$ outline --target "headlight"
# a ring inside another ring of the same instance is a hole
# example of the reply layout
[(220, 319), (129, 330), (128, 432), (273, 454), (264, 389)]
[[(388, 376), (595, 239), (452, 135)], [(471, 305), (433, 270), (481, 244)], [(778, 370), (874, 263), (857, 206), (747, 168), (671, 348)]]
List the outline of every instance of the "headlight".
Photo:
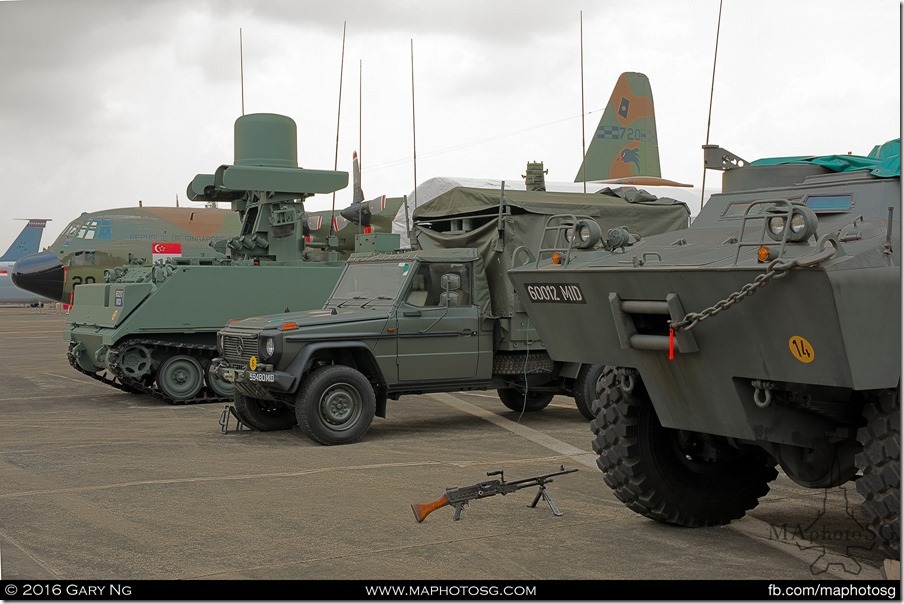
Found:
[(277, 362), (280, 350), (280, 346), (275, 336), (263, 335), (259, 341), (258, 352), (260, 356), (260, 360), (268, 364), (272, 364)]
[(806, 226), (806, 219), (802, 213), (794, 213), (791, 219), (790, 224), (791, 231), (795, 234), (799, 234)]
[[(785, 236), (788, 242), (803, 242), (815, 235), (818, 225), (818, 219), (816, 215), (810, 208), (800, 205), (796, 205), (791, 209), (790, 220), (786, 226), (787, 212), (767, 218), (767, 233), (774, 241), (781, 241)], [(787, 235), (784, 233), (787, 225)]]
[(776, 238), (780, 240), (783, 233), (785, 225), (785, 218), (782, 216), (777, 216), (769, 219), (768, 222), (768, 227), (770, 234)]
[(577, 221), (572, 227), (566, 230), (565, 235), (566, 240), (570, 242), (573, 247), (580, 249), (588, 249), (594, 247), (601, 239), (601, 228), (595, 221), (582, 219)]
[(275, 353), (276, 349), (275, 342), (273, 337), (264, 337), (261, 343), (260, 349), (260, 353), (263, 358), (268, 361), (272, 358)]

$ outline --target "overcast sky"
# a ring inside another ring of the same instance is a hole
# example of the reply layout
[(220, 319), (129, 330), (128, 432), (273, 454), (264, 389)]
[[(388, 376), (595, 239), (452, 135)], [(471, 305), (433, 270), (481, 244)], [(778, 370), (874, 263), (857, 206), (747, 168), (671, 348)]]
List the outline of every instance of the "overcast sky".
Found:
[[(298, 123), (299, 165), (311, 168), (350, 171), (352, 152), (360, 150), (365, 197), (408, 195), (417, 183), (438, 175), (519, 180), (528, 161), (544, 161), (549, 181), (573, 181), (582, 157), (582, 127), (589, 140), (619, 73), (636, 70), (648, 75), (654, 95), (663, 177), (701, 185), (720, 0), (551, 1), (519, 0), (24, 0), (0, 2), (0, 183), (0, 254), (24, 224), (14, 218), (51, 218), (42, 244), (48, 245), (79, 212), (134, 205), (189, 205), (184, 190), (193, 176), (233, 162), (233, 124), (243, 111), (287, 114)], [(901, 4), (890, 0), (725, 0), (722, 9), (709, 140), (748, 160), (770, 156), (868, 152), (875, 145), (900, 136)], [(333, 196), (317, 196), (308, 203), (308, 210), (330, 209)], [(337, 211), (352, 202), (351, 186), (336, 195)], [(341, 102), (339, 96), (344, 26), (346, 31)], [(414, 81), (414, 129), (412, 122), (412, 45)]]

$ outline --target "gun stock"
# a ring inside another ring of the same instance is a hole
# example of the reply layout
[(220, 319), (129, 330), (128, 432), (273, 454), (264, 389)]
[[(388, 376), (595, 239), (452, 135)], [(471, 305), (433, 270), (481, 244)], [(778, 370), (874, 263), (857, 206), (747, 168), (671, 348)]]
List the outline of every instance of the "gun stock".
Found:
[(446, 493), (444, 495), (434, 501), (423, 504), (412, 504), (411, 507), (418, 523), (420, 523), (432, 512), (451, 503)]

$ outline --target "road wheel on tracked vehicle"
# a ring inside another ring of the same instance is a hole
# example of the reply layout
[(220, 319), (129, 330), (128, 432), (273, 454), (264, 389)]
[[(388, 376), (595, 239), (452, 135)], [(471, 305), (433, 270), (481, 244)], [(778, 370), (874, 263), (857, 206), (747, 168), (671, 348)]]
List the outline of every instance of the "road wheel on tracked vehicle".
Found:
[(719, 460), (707, 459), (697, 453), (699, 441), (706, 436), (662, 427), (647, 393), (639, 378), (633, 373), (619, 375), (614, 367), (605, 367), (603, 374), (603, 390), (598, 403), (597, 416), (591, 424), (595, 437), (592, 448), (599, 454), (597, 464), (604, 473), (604, 480), (619, 499), (635, 512), (664, 523), (688, 527), (722, 525), (740, 517), (758, 504), (758, 500), (769, 491), (769, 483), (777, 477), (777, 470), (767, 461), (769, 457), (761, 449), (739, 450), (724, 446)]
[(547, 407), (554, 397), (554, 394), (540, 391), (532, 391), (528, 390), (526, 397), (524, 391), (514, 388), (498, 389), (497, 394), (502, 402), (508, 409), (518, 412), (524, 411), (529, 412), (539, 411)]
[(601, 364), (583, 365), (575, 381), (573, 392), (575, 403), (577, 408), (584, 417), (589, 420), (593, 420), (595, 417), (593, 410), (593, 402), (598, 399), (602, 392), (603, 388), (603, 373), (605, 366)]
[(255, 398), (243, 394), (237, 389), (234, 393), (233, 405), (238, 416), (244, 424), (261, 431), (273, 431), (290, 429), (296, 424), (295, 413), (291, 407), (281, 402), (272, 400)]
[(209, 363), (205, 375), (205, 383), (212, 393), (219, 397), (230, 399), (234, 398), (236, 390), (234, 384), (225, 381), (219, 378), (216, 374), (214, 363)]
[(296, 403), (296, 414), (299, 426), (309, 438), (323, 445), (349, 444), (359, 440), (369, 428), (375, 416), (376, 399), (373, 387), (367, 377), (353, 368), (343, 365), (327, 365), (314, 370), (300, 387)]
[(866, 403), (862, 414), (867, 424), (858, 430), (858, 440), (862, 445), (862, 451), (856, 455), (855, 461), (862, 474), (856, 481), (857, 490), (864, 498), (861, 509), (867, 521), (867, 528), (875, 534), (880, 550), (891, 558), (900, 560), (900, 454), (901, 450), (900, 435), (900, 390), (887, 392), (875, 400)]
[(119, 355), (118, 363), (119, 369), (124, 376), (135, 380), (141, 380), (147, 377), (151, 373), (153, 365), (153, 360), (151, 351), (145, 346), (138, 344), (130, 344)]
[(159, 388), (166, 397), (177, 403), (189, 400), (197, 396), (204, 384), (204, 372), (199, 362), (195, 359), (186, 355), (176, 355), (167, 359), (161, 364), (156, 376), (156, 380)]

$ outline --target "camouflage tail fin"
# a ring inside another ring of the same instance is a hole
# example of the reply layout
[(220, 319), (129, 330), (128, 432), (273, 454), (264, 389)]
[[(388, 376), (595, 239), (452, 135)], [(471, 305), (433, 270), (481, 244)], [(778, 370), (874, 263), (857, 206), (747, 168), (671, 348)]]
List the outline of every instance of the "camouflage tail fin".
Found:
[(575, 182), (607, 180), (643, 176), (660, 178), (661, 174), (653, 101), (649, 80), (643, 73), (625, 72), (619, 78), (588, 148), (581, 166), (575, 178)]
[(24, 256), (36, 253), (38, 252), (44, 228), (49, 219), (29, 219), (27, 224), (0, 259), (3, 262), (10, 262), (15, 261)]

